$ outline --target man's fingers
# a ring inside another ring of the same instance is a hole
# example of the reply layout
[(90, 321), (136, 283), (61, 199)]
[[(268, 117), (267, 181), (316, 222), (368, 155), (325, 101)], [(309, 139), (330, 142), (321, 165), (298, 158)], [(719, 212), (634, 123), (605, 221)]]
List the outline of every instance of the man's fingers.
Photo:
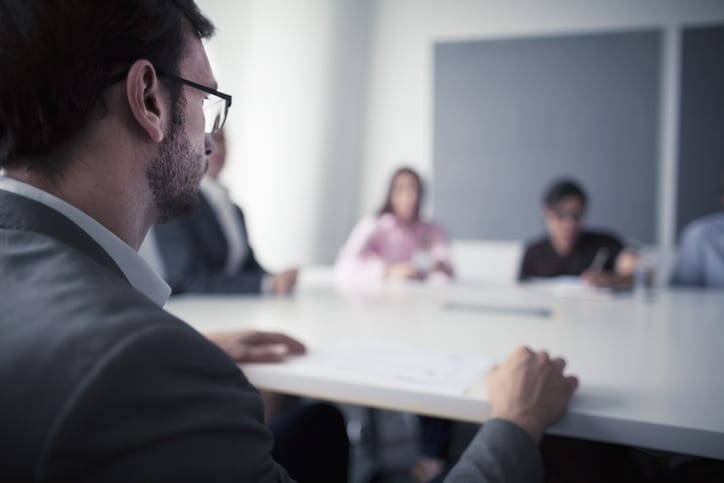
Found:
[(575, 376), (567, 376), (565, 379), (570, 389), (571, 393), (575, 392), (577, 389), (579, 385), (579, 381), (577, 377)]
[(290, 353), (297, 354), (301, 354), (306, 352), (306, 348), (303, 343), (289, 336), (282, 334), (274, 334), (274, 338), (276, 343), (280, 343), (285, 345), (289, 349)]
[(551, 365), (558, 373), (562, 373), (566, 365), (566, 363), (565, 359), (559, 357), (557, 358), (556, 358), (551, 361)]
[(303, 343), (291, 337), (284, 334), (273, 332), (256, 332), (244, 338), (243, 342), (250, 345), (278, 345), (280, 344), (288, 348), (290, 353), (299, 354), (303, 353), (307, 350)]
[(520, 359), (526, 359), (530, 357), (534, 354), (530, 348), (526, 346), (518, 346), (511, 354), (509, 357), (509, 360)]
[(544, 365), (550, 363), (550, 359), (549, 354), (545, 351), (540, 351), (536, 353), (536, 357), (538, 361), (539, 362)]
[(565, 359), (559, 357), (552, 360), (551, 362), (551, 366), (555, 372), (555, 377), (562, 377), (564, 386), (568, 391), (570, 396), (577, 388), (579, 383), (577, 377), (573, 376), (563, 376), (563, 372), (565, 368), (566, 364)]
[(250, 363), (271, 363), (280, 362), (284, 360), (288, 354), (287, 350), (280, 350), (279, 346), (270, 346), (253, 347), (247, 350), (241, 362)]

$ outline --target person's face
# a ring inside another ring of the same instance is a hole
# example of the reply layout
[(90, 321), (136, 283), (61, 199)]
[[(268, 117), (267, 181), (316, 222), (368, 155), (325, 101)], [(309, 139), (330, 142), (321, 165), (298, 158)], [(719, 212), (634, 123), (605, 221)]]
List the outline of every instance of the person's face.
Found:
[[(178, 102), (172, 103), (170, 122), (165, 136), (159, 147), (158, 155), (150, 162), (147, 171), (147, 177), (154, 199), (159, 210), (161, 223), (172, 219), (191, 215), (198, 205), (199, 201), (198, 187), (207, 167), (205, 152), (205, 121), (202, 107), (206, 92), (183, 85), (180, 89)], [(179, 66), (179, 76), (203, 85), (216, 88), (216, 83), (200, 39), (188, 32), (188, 46)]]
[(544, 216), (549, 236), (554, 244), (567, 250), (571, 249), (579, 236), (585, 209), (582, 200), (576, 196), (567, 196), (553, 206), (548, 206), (544, 207)]
[(394, 179), (391, 196), (391, 202), (393, 213), (402, 220), (408, 222), (413, 221), (416, 217), (419, 200), (419, 187), (415, 177), (407, 173), (401, 173)]
[(208, 164), (208, 169), (206, 174), (213, 179), (218, 179), (220, 172), (224, 169), (226, 158), (226, 147), (224, 131), (222, 130), (212, 134), (207, 134), (206, 139), (206, 157)]

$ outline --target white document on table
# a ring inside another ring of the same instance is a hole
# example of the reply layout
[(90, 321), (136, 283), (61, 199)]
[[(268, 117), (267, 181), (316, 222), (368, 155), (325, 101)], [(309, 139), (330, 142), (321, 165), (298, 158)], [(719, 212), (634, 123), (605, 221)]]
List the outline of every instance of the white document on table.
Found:
[(478, 382), (493, 365), (489, 359), (479, 355), (469, 354), (438, 352), (366, 341), (345, 341), (320, 350), (314, 350), (292, 362), (298, 370), (302, 370), (306, 373), (313, 372), (328, 377), (343, 380), (367, 381), (376, 385), (404, 388), (408, 390), (450, 395), (464, 395)]

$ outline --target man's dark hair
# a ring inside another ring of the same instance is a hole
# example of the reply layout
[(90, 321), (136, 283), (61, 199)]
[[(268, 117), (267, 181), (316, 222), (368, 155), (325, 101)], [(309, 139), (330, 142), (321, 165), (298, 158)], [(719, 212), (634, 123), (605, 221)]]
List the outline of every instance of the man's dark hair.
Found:
[(554, 182), (549, 186), (544, 195), (543, 202), (547, 207), (553, 207), (565, 198), (572, 196), (578, 197), (581, 201), (584, 207), (586, 207), (588, 203), (588, 199), (584, 190), (580, 184), (574, 180), (570, 179), (562, 179)]
[[(140, 59), (149, 60), (160, 73), (175, 75), (186, 45), (185, 32), (188, 28), (202, 39), (213, 35), (214, 25), (201, 13), (193, 0), (0, 0), (0, 168), (14, 166), (20, 157), (51, 154), (75, 137), (85, 126), (110, 77)], [(50, 174), (59, 174), (63, 171), (57, 160), (52, 164), (31, 166)], [(172, 99), (177, 97), (181, 87), (168, 84)]]

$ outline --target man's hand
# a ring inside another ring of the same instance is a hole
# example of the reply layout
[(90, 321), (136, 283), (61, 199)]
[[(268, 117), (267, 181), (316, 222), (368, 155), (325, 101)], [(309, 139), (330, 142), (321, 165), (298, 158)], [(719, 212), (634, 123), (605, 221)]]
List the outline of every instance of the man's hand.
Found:
[(253, 331), (232, 331), (206, 334), (207, 339), (216, 344), (234, 360), (241, 363), (260, 362), (279, 362), (294, 354), (303, 354), (306, 350), (305, 346), (300, 342), (290, 337), (280, 333)]
[(564, 377), (565, 360), (559, 358), (551, 360), (545, 351), (535, 353), (525, 347), (519, 347), (501, 364), (493, 368), (488, 374), (486, 378), (492, 410), (491, 417), (510, 421), (527, 431), (537, 444), (541, 439), (544, 429), (560, 418), (565, 411), (574, 392), (578, 386), (578, 379), (572, 376)]
[(290, 295), (295, 286), (298, 274), (298, 269), (292, 269), (273, 275), (271, 281), (272, 292), (276, 295)]

